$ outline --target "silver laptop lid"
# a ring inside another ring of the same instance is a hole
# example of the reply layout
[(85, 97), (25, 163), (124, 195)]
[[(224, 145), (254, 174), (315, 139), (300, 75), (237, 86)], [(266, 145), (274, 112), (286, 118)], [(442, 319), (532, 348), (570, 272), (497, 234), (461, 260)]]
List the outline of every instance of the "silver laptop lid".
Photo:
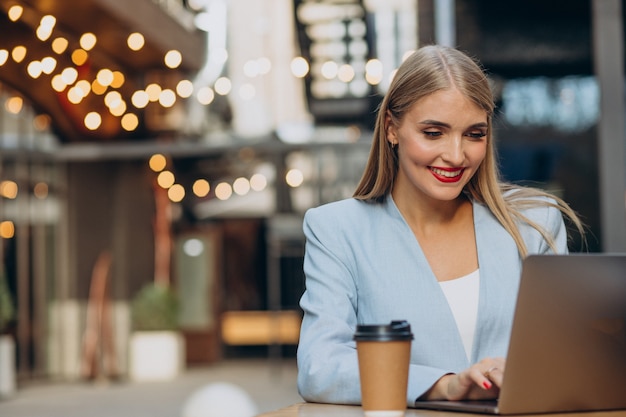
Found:
[(571, 254), (567, 255), (536, 255), (528, 257), (524, 262), (518, 298), (507, 360), (507, 367), (499, 402), (499, 412), (503, 414), (619, 409), (626, 409), (626, 254)]

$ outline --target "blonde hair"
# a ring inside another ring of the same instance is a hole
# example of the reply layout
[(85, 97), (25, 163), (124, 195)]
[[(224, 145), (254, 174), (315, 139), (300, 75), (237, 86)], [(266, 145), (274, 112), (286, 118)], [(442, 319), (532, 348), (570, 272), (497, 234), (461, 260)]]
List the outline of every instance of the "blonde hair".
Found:
[(542, 206), (555, 207), (568, 218), (583, 236), (583, 225), (576, 213), (561, 199), (540, 189), (512, 185), (501, 181), (493, 143), (492, 122), (495, 106), (490, 85), (485, 73), (479, 64), (466, 54), (453, 48), (435, 45), (429, 45), (421, 48), (409, 56), (398, 69), (390, 86), (379, 107), (374, 130), (373, 143), (363, 175), (353, 195), (357, 199), (373, 202), (381, 202), (391, 192), (398, 169), (397, 150), (390, 145), (386, 137), (386, 119), (389, 114), (390, 123), (398, 126), (406, 113), (418, 100), (437, 91), (454, 87), (487, 113), (487, 151), (484, 159), (477, 171), (463, 191), (476, 201), (485, 204), (514, 240), (523, 259), (529, 253), (519, 230), (519, 222), (528, 224), (539, 232), (555, 253), (554, 237), (541, 226), (522, 215), (525, 209)]

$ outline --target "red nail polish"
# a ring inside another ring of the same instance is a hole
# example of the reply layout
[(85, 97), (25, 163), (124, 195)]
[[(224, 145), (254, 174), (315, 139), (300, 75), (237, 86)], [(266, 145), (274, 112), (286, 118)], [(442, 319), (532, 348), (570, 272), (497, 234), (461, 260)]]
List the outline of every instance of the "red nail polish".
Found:
[(492, 385), (490, 382), (486, 381), (483, 382), (483, 387), (488, 390), (489, 389), (493, 386)]

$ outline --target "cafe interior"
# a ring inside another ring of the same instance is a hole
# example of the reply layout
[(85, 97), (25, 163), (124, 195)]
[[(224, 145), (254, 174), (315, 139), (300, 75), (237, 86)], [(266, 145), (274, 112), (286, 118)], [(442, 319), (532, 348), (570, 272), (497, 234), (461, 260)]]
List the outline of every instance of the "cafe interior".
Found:
[(560, 195), (580, 213), (591, 232), (586, 242), (570, 241), (570, 251), (625, 251), (624, 200), (624, 132), (623, 73), (623, 33), (615, 39), (593, 0), (571, 0), (564, 9), (558, 2), (477, 0), (0, 0), (0, 208), (1, 276), (13, 308), (5, 330), (15, 342), (15, 374), (19, 383), (50, 378), (72, 380), (102, 376), (136, 377), (131, 340), (138, 327), (135, 311), (159, 295), (149, 291), (159, 285), (177, 297), (174, 325), (182, 368), (213, 363), (232, 357), (295, 355), (300, 317), (298, 302), (304, 288), (302, 216), (308, 208), (350, 196), (359, 180), (369, 152), (375, 110), (403, 56), (420, 46), (434, 42), (455, 45), (480, 59), (490, 76), (498, 102), (495, 130), (500, 167), (505, 180), (542, 187)]

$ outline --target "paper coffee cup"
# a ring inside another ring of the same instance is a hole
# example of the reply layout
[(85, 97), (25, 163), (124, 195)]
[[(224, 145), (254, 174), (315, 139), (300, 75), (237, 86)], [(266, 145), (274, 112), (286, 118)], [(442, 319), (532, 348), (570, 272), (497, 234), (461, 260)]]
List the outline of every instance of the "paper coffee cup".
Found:
[(406, 409), (407, 399), (407, 391), (411, 344), (413, 337), (410, 326), (407, 321), (393, 321), (387, 325), (358, 325), (354, 338), (357, 346), (362, 402), (362, 406), (367, 417), (390, 417), (403, 416)]

